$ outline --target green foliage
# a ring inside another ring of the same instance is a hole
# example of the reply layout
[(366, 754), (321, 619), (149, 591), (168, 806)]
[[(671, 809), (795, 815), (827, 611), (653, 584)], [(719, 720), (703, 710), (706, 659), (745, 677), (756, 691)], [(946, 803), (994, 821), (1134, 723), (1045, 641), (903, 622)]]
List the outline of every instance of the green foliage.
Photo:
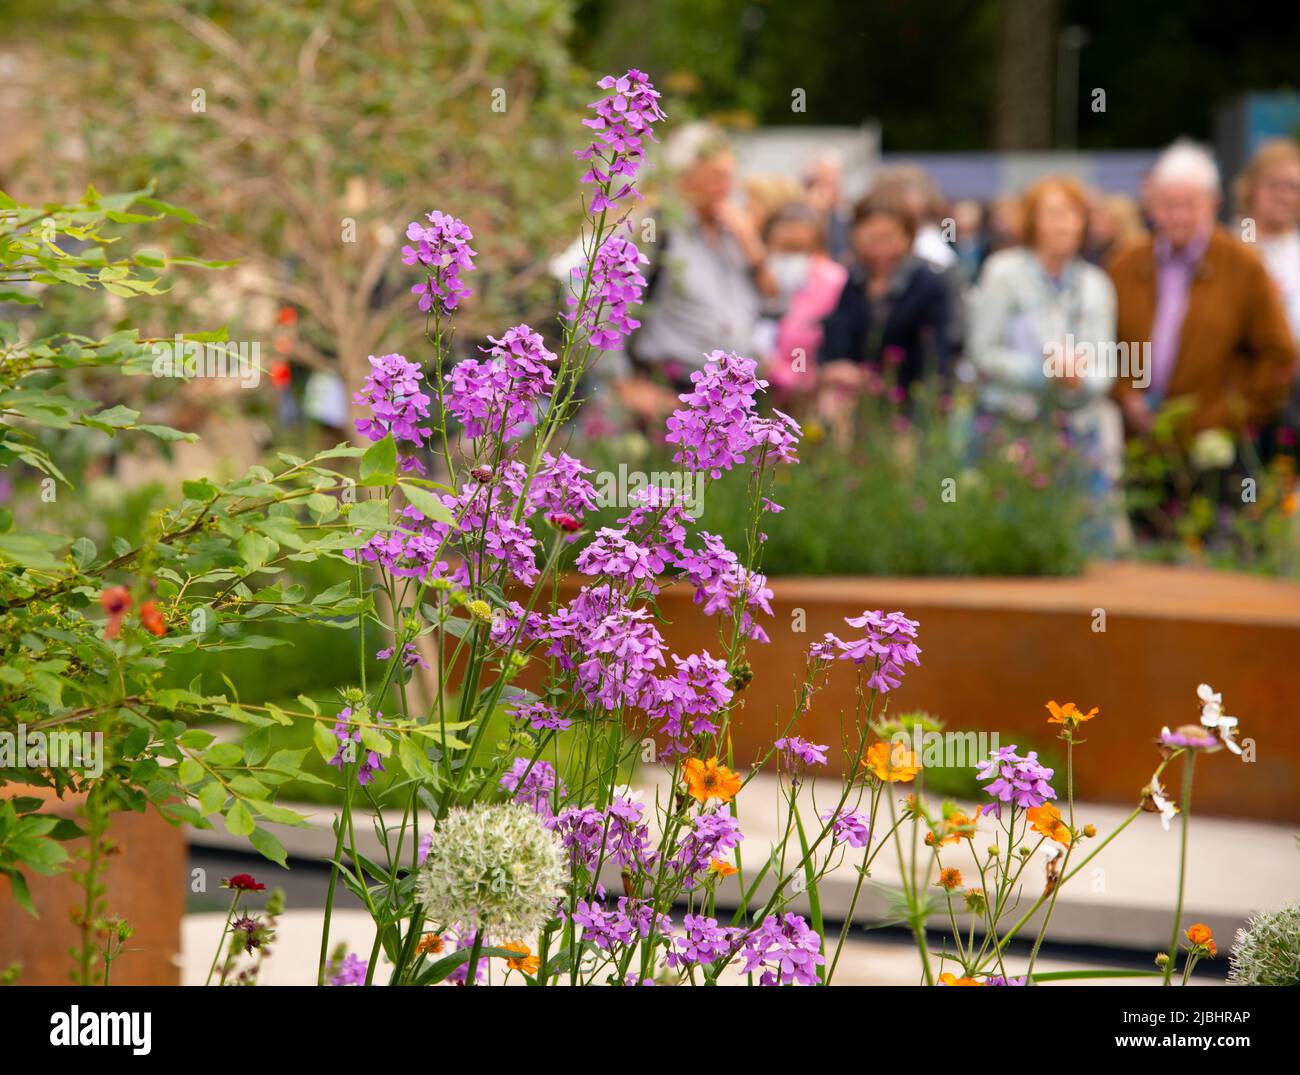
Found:
[[(335, 469), (362, 453), (342, 445), (308, 458), (284, 455), (232, 482), (186, 481), (179, 497), (151, 513), (136, 543), (117, 533), (102, 550), (89, 536), (55, 532), (26, 492), (0, 514), (0, 679), (0, 783), (88, 795), (93, 815), (152, 804), (169, 820), (207, 826), (215, 814), (272, 860), (283, 861), (283, 849), (259, 821), (299, 823), (299, 815), (272, 803), (274, 787), (297, 775), (301, 757), (221, 740), (189, 723), (218, 716), (260, 729), (292, 720), (275, 706), (242, 707), (233, 691), (204, 689), (198, 677), (186, 687), (166, 683), (167, 666), (173, 659), (282, 645), (263, 625), (312, 623), (347, 629), (369, 603), (346, 582), (309, 598), (304, 585), (282, 578), (291, 566), (337, 557), (387, 522), (386, 510), (364, 523), (366, 500), (352, 502), (353, 479)], [(27, 337), (12, 324), (0, 336), (0, 463), (10, 475), (25, 467), (48, 483), (71, 484), (36, 440), (38, 431), (87, 427), (115, 437), (139, 433), (166, 440), (183, 435), (164, 427), (137, 423), (138, 412), (68, 397), (62, 380), (85, 372), (134, 373), (150, 361), (145, 341), (124, 332), (100, 341), (65, 335)], [(173, 263), (162, 256), (116, 253), (106, 228), (188, 215), (142, 192), (104, 198), (92, 189), (78, 205), (31, 208), (0, 194), (0, 283), (25, 302), (36, 297), (27, 285), (108, 289), (121, 296), (156, 293), (162, 286), (156, 271)], [(42, 810), (44, 799), (19, 794), (0, 808), (0, 871), (8, 876), (17, 900), (30, 907), (24, 872), (52, 872), (68, 860), (59, 842), (82, 834), (78, 827)], [(53, 755), (56, 737), (73, 735), (98, 744), (70, 766)], [(87, 894), (86, 923), (96, 919), (97, 872), (88, 865), (82, 873)], [(82, 944), (82, 978), (90, 980), (88, 944)]]
[[(865, 402), (846, 448), (815, 419), (806, 422), (799, 465), (777, 471), (771, 497), (786, 510), (762, 515), (762, 570), (768, 577), (843, 575), (956, 576), (1029, 576), (1074, 574), (1081, 570), (1085, 552), (1083, 495), (1073, 477), (1072, 460), (1046, 430), (1019, 439), (995, 430), (979, 454), (961, 433), (964, 422), (927, 398), (918, 399), (909, 419), (883, 397)], [(746, 475), (738, 469), (707, 485), (697, 528), (722, 535), (730, 549), (743, 545), (753, 499)], [(652, 473), (675, 470), (668, 453), (652, 449), (637, 465)], [(588, 457), (616, 469), (609, 445), (583, 446)], [(602, 514), (600, 525), (610, 525), (625, 509), (611, 508)]]

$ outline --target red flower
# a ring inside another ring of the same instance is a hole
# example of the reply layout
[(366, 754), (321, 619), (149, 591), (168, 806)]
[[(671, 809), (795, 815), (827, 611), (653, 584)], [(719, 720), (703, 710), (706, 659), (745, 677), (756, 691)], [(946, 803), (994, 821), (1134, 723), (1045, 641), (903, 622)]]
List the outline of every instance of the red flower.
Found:
[(154, 635), (160, 637), (166, 634), (167, 626), (164, 618), (155, 600), (151, 599), (143, 603), (140, 609), (140, 619), (143, 626)]
[(221, 882), (222, 887), (243, 891), (261, 891), (265, 889), (265, 885), (255, 880), (250, 874), (237, 874)]
[(119, 617), (131, 607), (132, 601), (129, 590), (124, 586), (119, 585), (104, 590), (100, 596), (101, 605), (106, 613), (111, 617)]
[(132, 604), (132, 600), (129, 590), (124, 586), (119, 585), (105, 589), (100, 596), (101, 605), (108, 617), (104, 632), (104, 639), (111, 640), (116, 638), (120, 632), (123, 617)]
[(581, 529), (582, 525), (580, 521), (573, 516), (569, 514), (561, 512), (556, 512), (548, 515), (547, 520), (558, 529), (564, 532), (573, 533)]
[(295, 324), (298, 316), (296, 309), (290, 306), (282, 306), (278, 312), (277, 317), (278, 324), (290, 326)]

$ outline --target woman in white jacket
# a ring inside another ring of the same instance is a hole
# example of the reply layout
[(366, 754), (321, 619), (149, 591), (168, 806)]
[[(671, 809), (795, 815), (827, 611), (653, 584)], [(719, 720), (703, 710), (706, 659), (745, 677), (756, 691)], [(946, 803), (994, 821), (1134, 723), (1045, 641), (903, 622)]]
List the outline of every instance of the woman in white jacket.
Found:
[(1025, 245), (1001, 251), (986, 259), (971, 306), (969, 356), (979, 376), (979, 413), (1009, 425), (1063, 424), (1085, 468), (1087, 490), (1094, 504), (1098, 544), (1108, 548), (1126, 537), (1116, 494), (1123, 456), (1122, 422), (1109, 394), (1114, 375), (1116, 298), (1109, 276), (1080, 256), (1087, 229), (1087, 200), (1083, 188), (1073, 179), (1052, 177), (1038, 181), (1024, 196)]

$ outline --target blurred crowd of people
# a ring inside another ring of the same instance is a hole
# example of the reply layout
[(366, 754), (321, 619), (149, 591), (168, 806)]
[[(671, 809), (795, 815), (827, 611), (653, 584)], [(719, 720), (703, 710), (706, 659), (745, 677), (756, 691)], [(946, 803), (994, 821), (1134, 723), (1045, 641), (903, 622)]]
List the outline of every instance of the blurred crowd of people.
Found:
[(1068, 176), (1049, 176), (991, 203), (947, 200), (925, 170), (907, 165), (881, 169), (866, 196), (849, 206), (841, 195), (841, 162), (831, 153), (808, 161), (801, 180), (738, 176), (735, 153), (723, 132), (705, 123), (680, 129), (665, 150), (674, 190), (654, 209), (642, 327), (631, 336), (611, 388), (624, 407), (649, 421), (670, 411), (705, 354), (719, 349), (760, 356), (780, 406), (844, 431), (862, 393), (888, 391), (905, 410), (921, 384), (942, 395), (961, 382), (975, 399), (972, 443), (978, 452), (982, 430), (1056, 422), (1078, 450), (1093, 498), (1112, 503), (1128, 439), (1148, 437), (1162, 402), (1184, 397), (1189, 433), (1221, 428), (1272, 446), (1294, 444), (1297, 423), (1297, 344), (1300, 339), (1300, 145), (1288, 139), (1265, 143), (1238, 177), (1227, 215), (1219, 169), (1208, 150), (1183, 140), (1163, 151), (1145, 178), (1141, 201), (1090, 189)]

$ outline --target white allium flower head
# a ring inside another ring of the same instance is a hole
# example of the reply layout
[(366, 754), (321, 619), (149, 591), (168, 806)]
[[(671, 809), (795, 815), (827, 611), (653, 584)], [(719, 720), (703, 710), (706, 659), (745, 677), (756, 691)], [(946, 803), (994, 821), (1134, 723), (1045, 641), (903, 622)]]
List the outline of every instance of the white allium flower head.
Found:
[(431, 846), (416, 881), (416, 895), (430, 921), (447, 925), (456, 922), (467, 932), (480, 928), (487, 934), (506, 939), (525, 937), (535, 932), (551, 917), (567, 876), (564, 852), (558, 837), (544, 825), (543, 819), (529, 808), (512, 803), (480, 804), (451, 810), (435, 830)]

